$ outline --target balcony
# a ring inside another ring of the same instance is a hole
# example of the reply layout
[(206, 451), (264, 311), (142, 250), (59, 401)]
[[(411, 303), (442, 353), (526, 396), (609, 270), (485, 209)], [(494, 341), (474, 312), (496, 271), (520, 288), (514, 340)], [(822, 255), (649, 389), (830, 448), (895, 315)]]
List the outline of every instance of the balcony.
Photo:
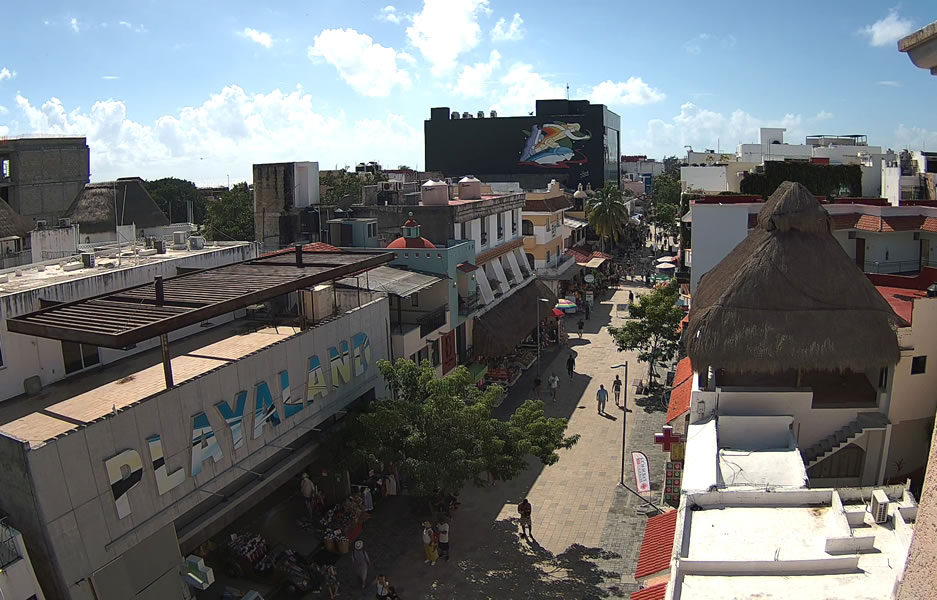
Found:
[(6, 567), (22, 557), (16, 544), (16, 540), (17, 532), (11, 528), (7, 526), (4, 522), (0, 521), (0, 570)]
[(420, 336), (424, 337), (428, 335), (446, 324), (447, 306), (443, 306), (435, 310), (416, 320), (420, 328)]
[(458, 314), (461, 316), (466, 317), (470, 315), (479, 308), (479, 298), (477, 292), (466, 296), (459, 295), (458, 300)]
[(865, 261), (863, 268), (864, 273), (895, 274), (914, 274), (919, 272), (923, 266), (937, 267), (937, 260), (922, 261), (921, 259), (911, 259), (913, 260), (893, 261)]
[(537, 269), (537, 272), (543, 275), (558, 275), (561, 273), (566, 271), (575, 262), (572, 256), (565, 254), (561, 254), (553, 259), (544, 267)]

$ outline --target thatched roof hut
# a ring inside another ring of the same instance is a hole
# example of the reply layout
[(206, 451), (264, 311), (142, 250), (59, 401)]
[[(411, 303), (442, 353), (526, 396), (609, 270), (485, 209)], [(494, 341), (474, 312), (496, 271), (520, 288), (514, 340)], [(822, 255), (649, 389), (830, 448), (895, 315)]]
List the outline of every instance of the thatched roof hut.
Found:
[[(81, 233), (98, 233), (115, 230), (115, 224), (128, 225), (135, 224), (137, 228), (166, 226), (170, 224), (168, 219), (145, 189), (143, 179), (131, 177), (108, 182), (99, 182), (86, 184), (66, 212), (66, 216), (79, 225)], [(115, 220), (115, 197), (118, 217)]]
[(863, 371), (897, 364), (899, 357), (895, 313), (830, 233), (832, 220), (817, 200), (801, 183), (783, 182), (759, 212), (757, 226), (717, 266), (703, 276), (693, 300), (686, 336), (688, 354), (695, 368), (713, 367), (737, 372), (774, 373), (785, 371)]
[(18, 213), (4, 200), (0, 199), (0, 238), (15, 236), (20, 237), (25, 239), (29, 238), (29, 232), (34, 228), (30, 220), (22, 216)]

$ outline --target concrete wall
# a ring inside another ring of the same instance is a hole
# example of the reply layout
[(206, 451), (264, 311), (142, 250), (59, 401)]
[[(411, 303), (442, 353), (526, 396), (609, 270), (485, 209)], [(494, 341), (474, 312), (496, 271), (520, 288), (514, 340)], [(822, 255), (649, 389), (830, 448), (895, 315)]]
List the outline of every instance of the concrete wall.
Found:
[[(387, 356), (388, 302), (383, 297), (359, 309), (311, 329), (147, 399), (130, 408), (28, 452), (28, 467), (38, 504), (37, 511), (50, 540), (50, 552), (36, 551), (36, 563), (56, 566), (60, 574), (57, 581), (60, 586), (73, 585), (201, 503), (213, 501), (210, 493), (224, 488), (301, 436), (368, 390), (375, 388), (380, 397), (385, 391), (375, 362)], [(127, 492), (131, 512), (122, 518), (118, 515), (105, 461), (128, 449), (136, 450), (143, 461), (142, 480)], [(192, 417), (204, 411), (223, 454), (218, 462), (206, 459), (199, 474), (191, 476), (193, 427)], [(333, 379), (328, 350), (343, 341), (352, 346), (352, 337), (361, 332), (368, 335), (371, 351), (359, 360), (350, 352), (351, 381), (346, 383)], [(159, 495), (146, 440), (154, 435), (160, 435), (168, 473), (184, 470), (185, 480)], [(254, 440), (253, 411), (257, 385), (266, 381), (276, 404), (280, 425), (265, 425), (261, 436)], [(247, 392), (242, 447), (233, 450), (231, 432), (215, 406), (219, 401), (231, 405), (241, 391)], [(309, 359), (318, 356), (329, 394), (323, 398), (306, 396)], [(278, 373), (288, 371), (291, 399), (307, 399), (303, 409), (286, 419)], [(18, 478), (0, 471), (0, 486), (16, 485)], [(226, 503), (211, 509), (211, 516), (229, 510)], [(9, 511), (17, 519), (29, 516)], [(0, 438), (5, 446), (12, 441)]]
[[(903, 339), (914, 349), (903, 352), (899, 362), (894, 370), (889, 418), (894, 423), (909, 420), (933, 418), (937, 412), (937, 334), (937, 298), (919, 298), (914, 300), (910, 335)], [(911, 375), (911, 364), (913, 356), (928, 356), (925, 373)]]
[(21, 558), (3, 567), (0, 577), (0, 598), (7, 600), (26, 600), (34, 597), (43, 600), (45, 596), (39, 585), (26, 547), (21, 534), (17, 533), (13, 542)]
[[(920, 242), (914, 239), (914, 231), (878, 233), (858, 231), (857, 236), (865, 239), (866, 248), (865, 259), (867, 266), (866, 270), (871, 272), (892, 273), (917, 269), (917, 263), (920, 258)], [(887, 263), (896, 263), (904, 261), (904, 265)], [(855, 242), (851, 240), (853, 248), (853, 254)], [(880, 263), (877, 266), (869, 263)]]
[(704, 192), (718, 193), (728, 190), (727, 177), (727, 168), (722, 165), (697, 167), (691, 166), (685, 167), (681, 167), (681, 190), (685, 192), (689, 190)]
[(77, 195), (90, 180), (90, 151), (84, 138), (61, 139), (47, 138), (34, 138), (0, 142), (0, 155), (9, 155), (11, 163), (11, 187), (9, 204), (22, 215), (32, 220), (43, 219), (50, 221), (62, 216)]
[[(185, 253), (177, 259), (154, 260), (138, 265), (104, 271), (98, 268), (85, 277), (78, 276), (56, 283), (19, 292), (0, 295), (0, 348), (2, 352), (4, 368), (0, 369), (0, 402), (24, 393), (24, 379), (38, 375), (43, 386), (66, 377), (60, 341), (12, 333), (7, 330), (6, 319), (40, 309), (40, 299), (62, 302), (73, 301), (149, 282), (157, 276), (170, 277), (177, 275), (177, 268), (199, 269), (220, 266), (255, 258), (258, 248), (253, 244), (244, 244), (211, 251)], [(137, 348), (124, 352), (114, 351), (111, 360), (138, 352), (150, 346), (139, 344)]]
[(896, 166), (889, 166), (884, 162), (882, 166), (881, 187), (881, 196), (888, 199), (890, 204), (898, 207), (900, 198), (900, 169)]
[(30, 232), (30, 244), (33, 263), (49, 260), (53, 260), (78, 254), (78, 225), (67, 227), (54, 227)]
[(714, 267), (747, 236), (749, 204), (719, 205), (693, 204), (692, 217), (693, 222), (691, 246), (693, 250), (693, 267), (691, 273), (691, 294), (695, 294), (699, 279), (707, 272)]

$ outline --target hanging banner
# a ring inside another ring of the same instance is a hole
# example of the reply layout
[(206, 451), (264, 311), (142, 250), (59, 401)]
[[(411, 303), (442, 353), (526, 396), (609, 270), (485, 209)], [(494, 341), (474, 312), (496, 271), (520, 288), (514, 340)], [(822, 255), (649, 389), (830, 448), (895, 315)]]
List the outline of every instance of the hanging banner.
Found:
[(636, 451), (632, 451), (632, 461), (635, 478), (636, 490), (639, 493), (645, 493), (651, 491), (648, 459), (644, 453)]

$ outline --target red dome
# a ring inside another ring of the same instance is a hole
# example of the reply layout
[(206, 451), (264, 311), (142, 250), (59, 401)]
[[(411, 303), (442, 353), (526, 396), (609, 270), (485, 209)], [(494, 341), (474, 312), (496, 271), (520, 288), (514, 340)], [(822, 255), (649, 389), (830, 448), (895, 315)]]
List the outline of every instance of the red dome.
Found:
[(426, 249), (435, 248), (434, 244), (425, 238), (421, 237), (413, 238), (400, 237), (388, 244), (387, 248), (393, 249), (416, 248), (424, 248)]

